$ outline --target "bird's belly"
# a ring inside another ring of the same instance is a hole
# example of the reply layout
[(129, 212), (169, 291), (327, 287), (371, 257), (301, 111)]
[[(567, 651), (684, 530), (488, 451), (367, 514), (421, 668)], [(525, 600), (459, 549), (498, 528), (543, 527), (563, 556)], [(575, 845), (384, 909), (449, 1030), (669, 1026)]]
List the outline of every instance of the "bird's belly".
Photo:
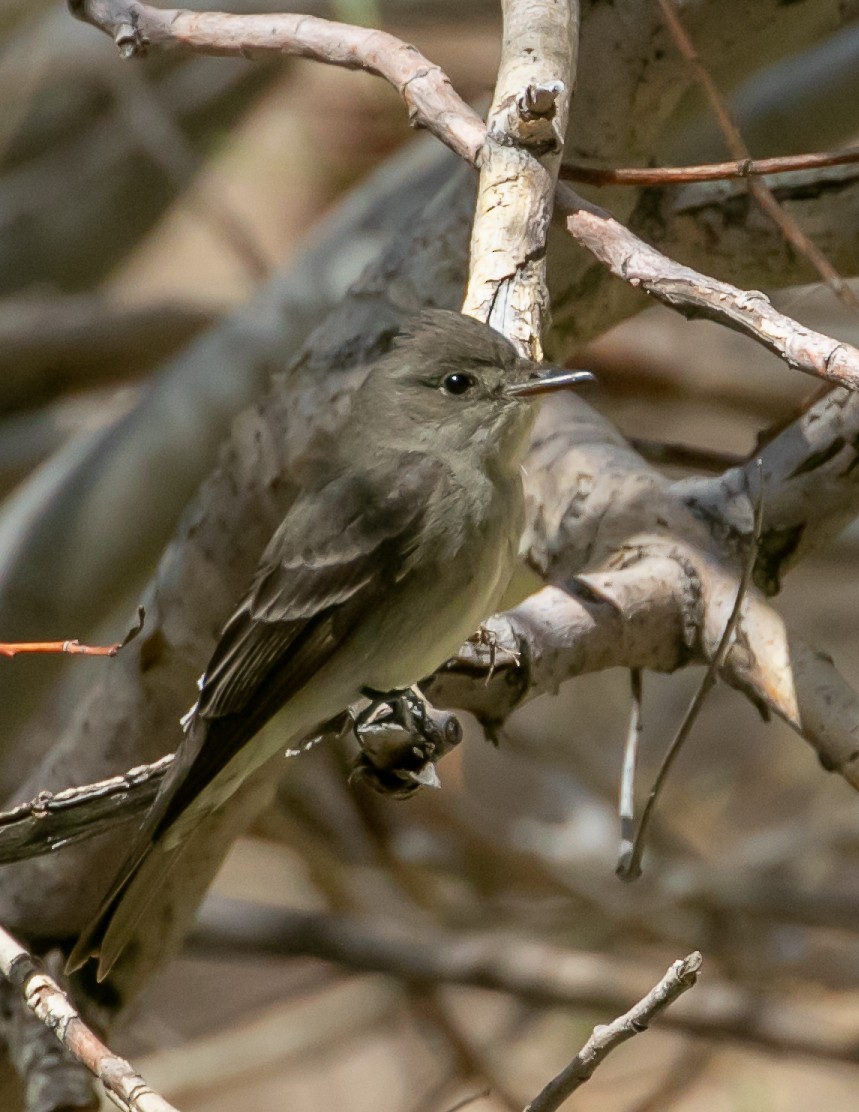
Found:
[(430, 560), (392, 584), (371, 613), (363, 615), (353, 632), (302, 689), (295, 693), (275, 719), (238, 752), (169, 831), (169, 838), (178, 840), (199, 821), (199, 812), (220, 806), (252, 771), (276, 753), (308, 736), (316, 727), (358, 701), (364, 688), (385, 692), (407, 688), (434, 672), (495, 611), (515, 569), (523, 513), (516, 488), (500, 499), (501, 511), (484, 517), (481, 531), (473, 531), (470, 542), (455, 545), (456, 556), (446, 560)]
[(459, 649), (463, 643), (495, 609), (512, 576), (516, 554), (513, 544), (503, 541), (486, 547), (481, 558), (469, 560), (469, 566), (451, 576), (436, 575), (431, 582), (418, 578), (403, 588), (403, 595), (395, 604), (381, 608), (377, 628), (365, 630), (372, 637), (361, 647), (367, 663), (367, 678), (364, 685), (378, 691), (406, 688), (430, 674)]

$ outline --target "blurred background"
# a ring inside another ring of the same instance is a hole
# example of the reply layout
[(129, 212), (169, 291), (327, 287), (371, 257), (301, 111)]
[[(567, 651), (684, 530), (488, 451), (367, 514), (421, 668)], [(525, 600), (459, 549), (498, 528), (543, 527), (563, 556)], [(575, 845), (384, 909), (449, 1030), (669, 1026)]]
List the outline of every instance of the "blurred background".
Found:
[[(844, 782), (823, 774), (811, 751), (779, 723), (764, 723), (739, 695), (719, 688), (710, 698), (661, 801), (642, 880), (628, 886), (615, 879), (617, 782), (629, 712), (629, 676), (612, 672), (577, 681), (515, 715), (495, 748), (469, 723), (465, 743), (440, 766), (444, 790), (396, 803), (349, 782), (346, 754), (320, 747), (292, 762), (278, 801), (227, 861), (195, 941), (152, 985), (111, 1040), (183, 1112), (339, 1108), (352, 1112), (443, 1112), (472, 1094), (487, 1112), (522, 1107), (583, 1043), (594, 1023), (611, 1019), (694, 947), (705, 952), (703, 981), (658, 1027), (615, 1053), (576, 1099), (581, 1110), (748, 1112), (854, 1109), (859, 1078), (859, 805)], [(325, 266), (303, 280), (314, 306), (288, 322), (295, 347), (392, 232), (372, 209), (346, 251), (337, 250), (337, 226), (356, 186), (391, 187), (434, 151), (407, 129), (399, 97), (379, 80), (298, 60), (276, 65), (165, 56), (123, 66), (109, 39), (76, 22), (56, 0), (0, 0), (0, 638), (118, 638), (185, 502), (212, 466), (232, 418), (262, 389), (273, 364), (277, 295), (308, 247), (334, 235)], [(757, 346), (712, 324), (690, 324), (662, 309), (649, 309), (573, 356), (599, 370), (598, 404), (629, 437), (703, 448), (702, 469), (753, 451), (758, 433), (791, 415), (812, 389)], [(760, 72), (732, 92), (745, 137), (756, 156), (820, 149), (856, 135), (859, 26), (788, 60), (806, 112), (777, 120), (779, 70)], [(490, 97), (498, 55), (499, 17), (490, 0), (344, 0), (299, 6), (316, 14), (380, 25), (416, 43), (474, 104)], [(789, 575), (780, 610), (859, 684), (857, 530), (848, 530), (836, 544)], [(40, 658), (1, 663), (0, 726), (10, 742), (0, 769), (3, 791), (13, 792), (85, 678), (110, 662)], [(701, 676), (690, 669), (673, 677), (644, 676), (643, 791)], [(778, 307), (815, 327), (859, 342), (859, 317), (815, 285), (778, 293)], [(665, 161), (723, 158), (722, 141), (694, 96), (665, 142)], [(229, 948), (228, 925), (257, 905), (258, 947)], [(481, 960), (500, 984), (478, 988)], [(504, 975), (505, 964), (532, 977), (528, 986)], [(232, 4), (234, 10), (278, 9), (279, 4)]]

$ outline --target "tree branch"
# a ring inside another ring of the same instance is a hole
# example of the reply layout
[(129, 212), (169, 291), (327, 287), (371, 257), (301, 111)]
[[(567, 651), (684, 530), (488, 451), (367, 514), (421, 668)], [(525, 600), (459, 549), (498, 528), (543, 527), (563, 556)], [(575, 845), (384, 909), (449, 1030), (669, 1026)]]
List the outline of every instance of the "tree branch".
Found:
[[(166, 553), (150, 592), (153, 608), (149, 634), (113, 667), (110, 694), (95, 692), (82, 702), (52, 758), (33, 775), (37, 787), (70, 783), (69, 766), (94, 779), (104, 775), (104, 761), (136, 763), (167, 747), (216, 629), (251, 574), (259, 553), (293, 493), (292, 470), (305, 448), (314, 422), (335, 428), (349, 391), (362, 375), (361, 364), (382, 350), (403, 316), (428, 302), (452, 304), (459, 287), (469, 214), (460, 192), (447, 193), (365, 279), (261, 404), (237, 423), (221, 469), (209, 480)], [(575, 584), (571, 618), (582, 639), (578, 649), (569, 641), (570, 656), (602, 668), (621, 653), (605, 637), (606, 627), (622, 634), (624, 655), (647, 666), (677, 667), (712, 642), (711, 633), (724, 627), (724, 614), (717, 610), (706, 628), (694, 594), (699, 565), (688, 566), (685, 529), (696, 539), (688, 549), (702, 565), (718, 567), (725, 558), (723, 597), (732, 597), (736, 579), (726, 551), (713, 552), (721, 523), (693, 523), (693, 516), (624, 443), (583, 405), (575, 407), (590, 435), (579, 439), (580, 458), (572, 473), (550, 474), (547, 446), (532, 457), (534, 477), (560, 485), (554, 497), (532, 486), (532, 533), (542, 532), (541, 546), (532, 542), (535, 563), (551, 575), (565, 565), (565, 579), (587, 566), (592, 572)], [(89, 911), (79, 892), (82, 879), (92, 874), (91, 863), (71, 852), (63, 864), (63, 880), (45, 898), (26, 865), (11, 875), (2, 893), (3, 908), (13, 908), (16, 922), (68, 921)], [(631, 597), (648, 598), (654, 586), (623, 564), (637, 553), (656, 576), (666, 574), (678, 593), (658, 591), (654, 606), (617, 614), (613, 597), (615, 582)], [(461, 683), (475, 700), (485, 672), (477, 668)], [(664, 508), (669, 532), (656, 530), (657, 549), (645, 534)], [(500, 707), (514, 700), (493, 682), (490, 688)], [(515, 690), (521, 691), (522, 676), (499, 670)], [(547, 651), (542, 662), (554, 682), (566, 677), (550, 669)], [(685, 542), (678, 546), (669, 535), (676, 523)], [(641, 532), (633, 519), (638, 511), (648, 520)], [(93, 752), (91, 737), (99, 736), (99, 752)], [(626, 485), (613, 486), (616, 476), (626, 476)], [(206, 845), (210, 855), (223, 846)], [(568, 512), (573, 498), (578, 516)]]
[(688, 317), (714, 320), (747, 335), (778, 355), (792, 368), (853, 390), (859, 389), (859, 349), (807, 328), (775, 309), (767, 297), (759, 291), (743, 291), (729, 284), (706, 276), (672, 260), (644, 242), (606, 211), (586, 201), (561, 184), (556, 201), (568, 214), (567, 225), (570, 234), (618, 277)]
[[(846, 305), (854, 309), (859, 308), (859, 301), (820, 249), (805, 234), (794, 219), (780, 205), (766, 181), (753, 176), (748, 179), (748, 190), (762, 211), (776, 224), (787, 242), (808, 259), (821, 278)], [(691, 41), (675, 8), (673, 0), (657, 0), (663, 18), (679, 50), (694, 72), (696, 79), (703, 89), (732, 157), (749, 161), (750, 153), (723, 97)]]
[(300, 56), (350, 69), (364, 69), (387, 80), (404, 99), (412, 126), (426, 129), (473, 165), (476, 161), (486, 132), (482, 121), (455, 93), (445, 73), (412, 46), (386, 32), (331, 21), (304, 14), (237, 15), (176, 9), (162, 10), (134, 0), (68, 0), (74, 15), (112, 36), (123, 58), (130, 59), (155, 49), (178, 49), (212, 55), (260, 58), (273, 55)]
[(546, 281), (546, 241), (576, 73), (579, 31), (579, 0), (503, 0), (504, 30), (502, 53), (492, 106), (488, 114), (486, 139), (480, 155), (480, 177), (470, 252), (470, 274), (462, 311), (488, 323), (511, 339), (521, 352), (539, 360), (542, 356), (542, 335), (550, 301)]
[(115, 1103), (126, 1112), (178, 1112), (175, 1108), (150, 1089), (129, 1063), (113, 1054), (86, 1025), (56, 981), (45, 973), (22, 946), (0, 927), (0, 973), (12, 984), (17, 986), (27, 1006), (39, 1020), (52, 1030), (59, 1042), (100, 1081)]
[(143, 812), (153, 800), (163, 777), (174, 760), (171, 753), (153, 764), (136, 767), (123, 774), (95, 783), (58, 792), (44, 791), (31, 800), (0, 814), (0, 865), (46, 853), (80, 840), (91, 837), (120, 823), (126, 823)]
[(681, 166), (605, 168), (572, 163), (562, 163), (559, 174), (560, 179), (579, 182), (597, 186), (620, 185), (641, 187), (678, 185), (699, 182), (711, 182), (777, 174), (788, 174), (849, 164), (859, 163), (859, 149), (852, 147), (832, 152), (819, 152), (759, 159), (744, 157), (734, 161)]
[(697, 950), (682, 960), (675, 961), (660, 982), (626, 1013), (608, 1024), (596, 1027), (585, 1045), (565, 1069), (549, 1082), (526, 1108), (525, 1112), (553, 1112), (577, 1089), (586, 1082), (609, 1053), (622, 1043), (645, 1030), (655, 1017), (695, 984), (702, 962), (702, 955)]

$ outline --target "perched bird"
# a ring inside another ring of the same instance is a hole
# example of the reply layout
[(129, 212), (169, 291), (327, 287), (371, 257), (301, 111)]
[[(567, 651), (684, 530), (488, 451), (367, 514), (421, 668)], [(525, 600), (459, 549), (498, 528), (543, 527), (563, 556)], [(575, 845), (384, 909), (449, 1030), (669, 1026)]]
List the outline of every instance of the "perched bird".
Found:
[[(194, 828), (265, 761), (371, 693), (402, 691), (436, 670), (497, 607), (514, 571), (525, 516), (521, 468), (540, 395), (591, 378), (586, 372), (557, 372), (521, 358), (505, 338), (486, 325), (454, 312), (428, 310), (372, 366), (337, 437), (302, 477), (303, 487), (265, 550), (250, 589), (226, 625), (201, 680), (198, 701), (188, 716), (176, 759), (109, 894), (74, 948), (67, 967), (76, 969), (92, 954), (99, 954), (99, 980), (110, 971)], [(284, 731), (275, 737), (258, 731), (282, 707)]]

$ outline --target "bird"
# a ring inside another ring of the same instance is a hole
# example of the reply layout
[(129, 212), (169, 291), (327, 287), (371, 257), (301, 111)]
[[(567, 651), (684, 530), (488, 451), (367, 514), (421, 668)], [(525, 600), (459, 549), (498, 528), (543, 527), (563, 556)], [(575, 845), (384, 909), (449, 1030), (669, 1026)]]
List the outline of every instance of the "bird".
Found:
[[(122, 954), (151, 901), (201, 821), (224, 803), (249, 776), (286, 744), (300, 740), (365, 697), (405, 691), (439, 667), (495, 611), (514, 572), (525, 519), (522, 467), (540, 396), (593, 378), (587, 371), (559, 371), (522, 357), (506, 338), (486, 324), (451, 310), (426, 310), (406, 325), (387, 352), (375, 360), (355, 394), (344, 426), (313, 458), (299, 478), (300, 490), (263, 553), (251, 585), (225, 625), (199, 684), (199, 697), (186, 718), (174, 762), (109, 892), (77, 941), (66, 966), (70, 973), (97, 955), (99, 981), (106, 977)], [(279, 710), (283, 730), (259, 732)]]

